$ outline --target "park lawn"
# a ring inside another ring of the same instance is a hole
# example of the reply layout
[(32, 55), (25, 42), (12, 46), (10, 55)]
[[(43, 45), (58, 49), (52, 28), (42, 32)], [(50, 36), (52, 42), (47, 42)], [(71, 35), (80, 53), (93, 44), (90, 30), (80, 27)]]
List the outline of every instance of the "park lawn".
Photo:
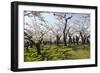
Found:
[(40, 61), (46, 61), (61, 60), (68, 60), (83, 59), (89, 59), (90, 57), (90, 49), (89, 45), (85, 45), (87, 44), (83, 45), (71, 45), (67, 46), (59, 45), (58, 46), (54, 45), (42, 45), (41, 48), (41, 55), (38, 55), (36, 50), (34, 46), (32, 47), (34, 48), (28, 48), (29, 50), (29, 52), (26, 52), (26, 49), (24, 49), (24, 60), (25, 62)]
[(85, 59), (90, 58), (90, 54), (88, 50), (84, 50), (80, 49), (81, 50), (73, 51), (68, 52), (73, 55), (68, 58), (70, 59)]

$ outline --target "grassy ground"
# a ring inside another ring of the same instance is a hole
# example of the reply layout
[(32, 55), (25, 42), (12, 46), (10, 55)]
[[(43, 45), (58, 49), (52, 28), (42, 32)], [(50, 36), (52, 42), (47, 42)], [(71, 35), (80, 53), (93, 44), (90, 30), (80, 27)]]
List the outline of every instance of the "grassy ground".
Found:
[(24, 60), (25, 62), (38, 61), (44, 61), (59, 60), (67, 60), (82, 59), (86, 59), (90, 58), (90, 49), (89, 45), (85, 44), (86, 45), (76, 45), (72, 44), (68, 46), (67, 47), (62, 45), (57, 46), (55, 45), (42, 45), (41, 48), (41, 55), (37, 55), (37, 52), (34, 45), (33, 48), (28, 48), (29, 50), (27, 53), (25, 48), (24, 51)]

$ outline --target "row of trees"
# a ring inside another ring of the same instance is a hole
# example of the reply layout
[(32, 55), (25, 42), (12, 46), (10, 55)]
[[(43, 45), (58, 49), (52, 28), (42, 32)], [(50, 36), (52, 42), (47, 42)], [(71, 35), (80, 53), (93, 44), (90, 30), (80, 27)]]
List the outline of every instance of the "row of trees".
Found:
[[(31, 48), (33, 44), (34, 45), (35, 45), (37, 49), (38, 54), (42, 54), (40, 52), (41, 44), (48, 44), (46, 43), (53, 44), (57, 44), (55, 45), (64, 44), (62, 45), (67, 46), (67, 44), (78, 43), (76, 44), (83, 43), (81, 44), (90, 43), (90, 15), (88, 14), (81, 14), (77, 15), (79, 14), (66, 13), (50, 12), (45, 12), (29, 11), (25, 11), (24, 13), (25, 23), (24, 32), (25, 44), (24, 44), (27, 49), (28, 52), (28, 50), (29, 45)], [(50, 24), (50, 19), (53, 22), (51, 23)], [(49, 18), (52, 17), (53, 19), (53, 20)], [(30, 23), (28, 22), (31, 21)]]

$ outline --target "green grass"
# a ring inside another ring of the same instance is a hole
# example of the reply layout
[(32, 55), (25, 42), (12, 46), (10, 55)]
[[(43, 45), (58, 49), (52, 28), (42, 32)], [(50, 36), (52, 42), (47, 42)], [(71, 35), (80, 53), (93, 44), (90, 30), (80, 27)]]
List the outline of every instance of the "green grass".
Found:
[(41, 48), (41, 55), (38, 55), (36, 49), (36, 48), (34, 45), (33, 48), (27, 48), (30, 50), (27, 52), (25, 47), (24, 51), (24, 60), (25, 62), (38, 61), (45, 61), (60, 60), (67, 60), (82, 59), (86, 59), (90, 58), (90, 49), (89, 45), (84, 44), (86, 45), (77, 45), (71, 44), (73, 45), (63, 46), (62, 44), (58, 46), (54, 45), (42, 45)]

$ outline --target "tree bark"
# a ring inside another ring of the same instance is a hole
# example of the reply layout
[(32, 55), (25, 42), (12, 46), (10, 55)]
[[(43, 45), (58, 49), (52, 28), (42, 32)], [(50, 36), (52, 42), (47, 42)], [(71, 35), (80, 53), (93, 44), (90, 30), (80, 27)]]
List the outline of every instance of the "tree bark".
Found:
[(59, 45), (60, 41), (60, 36), (58, 35), (56, 35), (56, 44)]
[(66, 23), (65, 21), (65, 26), (63, 32), (63, 37), (64, 45), (65, 47), (67, 43), (66, 42), (66, 31), (65, 33), (67, 26), (67, 19), (65, 19)]
[(39, 42), (38, 41), (35, 45), (37, 50), (37, 54), (40, 55), (41, 54), (40, 47), (41, 43)]

